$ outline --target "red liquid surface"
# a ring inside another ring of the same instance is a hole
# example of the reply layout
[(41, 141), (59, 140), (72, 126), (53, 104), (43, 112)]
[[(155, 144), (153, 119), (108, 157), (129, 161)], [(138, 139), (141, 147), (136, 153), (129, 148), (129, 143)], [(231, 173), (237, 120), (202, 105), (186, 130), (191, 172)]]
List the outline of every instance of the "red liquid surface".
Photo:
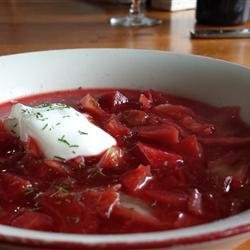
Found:
[[(55, 161), (47, 160), (40, 156), (34, 144), (21, 142), (9, 134), (0, 124), (0, 223), (22, 228), (56, 232), (108, 234), (106, 233), (129, 233), (164, 230), (191, 226), (208, 222), (227, 217), (248, 209), (250, 205), (249, 163), (250, 159), (250, 127), (239, 118), (239, 108), (235, 107), (216, 108), (202, 103), (151, 90), (147, 91), (125, 90), (80, 89), (70, 91), (56, 92), (23, 98), (18, 101), (32, 106), (43, 103), (57, 102), (69, 104), (81, 112), (90, 114), (94, 122), (117, 139), (118, 144), (101, 155), (85, 159), (80, 157), (66, 162), (62, 160)], [(0, 106), (0, 114), (3, 120), (8, 113), (12, 103), (5, 103)]]

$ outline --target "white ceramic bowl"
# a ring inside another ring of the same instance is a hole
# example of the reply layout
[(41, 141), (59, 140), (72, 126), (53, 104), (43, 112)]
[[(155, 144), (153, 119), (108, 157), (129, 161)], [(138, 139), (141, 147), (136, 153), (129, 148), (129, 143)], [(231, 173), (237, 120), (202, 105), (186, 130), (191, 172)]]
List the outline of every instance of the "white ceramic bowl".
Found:
[[(49, 91), (82, 87), (94, 88), (99, 87), (120, 87), (146, 89), (151, 88), (162, 90), (175, 94), (189, 97), (216, 105), (240, 105), (242, 109), (242, 117), (250, 123), (250, 107), (249, 103), (250, 85), (250, 69), (222, 61), (202, 57), (155, 51), (108, 49), (76, 49), (71, 50), (47, 51), (6, 56), (0, 57), (0, 102), (22, 96)], [(74, 235), (59, 233), (50, 233), (19, 229), (0, 225), (0, 240), (5, 249), (27, 249), (19, 247), (30, 246), (35, 249), (42, 247), (46, 249), (97, 249), (101, 248), (108, 249), (165, 249), (169, 247), (173, 249), (210, 249), (234, 249), (250, 238), (250, 211), (246, 211), (238, 215), (211, 223), (183, 229), (150, 233), (115, 235)]]

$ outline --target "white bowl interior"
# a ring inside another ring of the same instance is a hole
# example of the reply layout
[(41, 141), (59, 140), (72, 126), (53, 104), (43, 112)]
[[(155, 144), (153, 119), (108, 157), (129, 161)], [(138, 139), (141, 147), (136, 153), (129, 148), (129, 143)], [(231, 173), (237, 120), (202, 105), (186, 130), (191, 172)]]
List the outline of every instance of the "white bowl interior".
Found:
[(80, 86), (89, 88), (102, 87), (121, 87), (146, 89), (151, 88), (165, 90), (171, 93), (181, 95), (220, 106), (227, 105), (240, 105), (242, 108), (242, 115), (245, 120), (250, 122), (250, 107), (249, 103), (250, 83), (250, 70), (240, 66), (218, 60), (202, 57), (155, 51), (121, 50), (117, 49), (113, 50), (108, 49), (96, 50), (75, 49), (75, 50), (54, 51), (30, 53), (8, 56), (3, 56), (0, 60), (0, 84), (1, 88), (0, 97), (0, 101), (4, 101), (9, 99), (40, 92), (46, 92), (61, 89), (68, 89), (75, 88)]
[[(92, 50), (77, 49), (71, 50), (39, 52), (0, 57), (0, 102), (26, 95), (57, 90), (70, 89), (80, 87), (92, 88), (101, 87), (120, 87), (146, 89), (150, 88), (164, 90), (174, 94), (192, 98), (219, 106), (230, 105), (239, 105), (242, 109), (242, 116), (246, 122), (250, 122), (250, 107), (249, 103), (250, 83), (250, 69), (221, 61), (202, 57), (155, 51), (124, 50), (114, 49)], [(138, 234), (134, 235), (90, 236), (44, 233), (17, 229), (5, 226), (0, 226), (0, 234), (4, 235), (25, 237), (31, 239), (39, 239), (47, 241), (60, 241), (77, 242), (91, 244), (119, 242), (148, 242), (185, 237), (219, 231), (242, 225), (250, 224), (250, 211), (245, 212), (233, 217), (212, 223), (191, 228), (157, 233)]]

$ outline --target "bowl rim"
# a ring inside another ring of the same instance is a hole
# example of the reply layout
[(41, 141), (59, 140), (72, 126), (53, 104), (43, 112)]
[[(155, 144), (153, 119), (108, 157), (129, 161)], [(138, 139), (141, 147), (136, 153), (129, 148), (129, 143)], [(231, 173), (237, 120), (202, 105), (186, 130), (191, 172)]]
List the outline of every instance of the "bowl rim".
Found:
[[(92, 235), (57, 233), (43, 232), (32, 230), (21, 229), (3, 225), (0, 225), (0, 241), (7, 243), (14, 244), (48, 246), (53, 245), (65, 247), (69, 244), (71, 248), (73, 244), (76, 248), (81, 247), (108, 247), (108, 249), (120, 246), (132, 247), (169, 246), (187, 244), (200, 243), (215, 240), (217, 240), (250, 232), (250, 219), (248, 219), (250, 214), (250, 209), (234, 216), (197, 226), (179, 229), (154, 232), (127, 234), (118, 234)], [(130, 49), (82, 49), (70, 49), (50, 50), (29, 52), (7, 55), (0, 56), (0, 62), (5, 60), (7, 58), (15, 59), (16, 56), (43, 54), (81, 52), (91, 53), (95, 52), (110, 53), (146, 53), (151, 54), (158, 53), (168, 55), (172, 55), (188, 57), (192, 59), (199, 58), (205, 60), (221, 62), (223, 64), (228, 64), (241, 69), (247, 69), (250, 73), (250, 68), (245, 66), (218, 59), (203, 56), (179, 53), (156, 50)]]
[(74, 53), (81, 52), (92, 53), (99, 52), (112, 53), (116, 52), (123, 53), (138, 53), (159, 54), (172, 55), (181, 56), (199, 59), (204, 59), (210, 61), (220, 62), (229, 65), (243, 69), (245, 69), (250, 70), (250, 66), (247, 66), (243, 64), (237, 63), (214, 57), (201, 55), (197, 54), (191, 54), (174, 51), (169, 51), (154, 49), (144, 49), (136, 48), (138, 49), (128, 48), (82, 48), (78, 47), (80, 48), (71, 48), (55, 49), (39, 50), (20, 52), (1, 55), (0, 56), (0, 61), (6, 59), (18, 56), (34, 55), (39, 54), (63, 53), (67, 52), (68, 53)]
[[(206, 243), (212, 241), (222, 240), (234, 236), (246, 234), (250, 232), (250, 223), (243, 224), (222, 229), (212, 230), (210, 232), (206, 232), (208, 227), (216, 227), (218, 222), (223, 223), (235, 216), (232, 216), (225, 219), (222, 219), (218, 221), (181, 229), (169, 230), (156, 232), (152, 232), (128, 234), (106, 234), (102, 235), (92, 234), (77, 234), (57, 233), (45, 232), (15, 228), (10, 226), (0, 225), (0, 242), (13, 245), (34, 246), (39, 246), (40, 248), (55, 247), (61, 249), (81, 249), (100, 249), (117, 249), (121, 247), (128, 249), (138, 249), (152, 247), (169, 247), (183, 245), (188, 245)], [(247, 210), (248, 215), (249, 216), (250, 210)], [(238, 217), (241, 215), (239, 214), (234, 217)], [(194, 230), (197, 232), (189, 232)]]

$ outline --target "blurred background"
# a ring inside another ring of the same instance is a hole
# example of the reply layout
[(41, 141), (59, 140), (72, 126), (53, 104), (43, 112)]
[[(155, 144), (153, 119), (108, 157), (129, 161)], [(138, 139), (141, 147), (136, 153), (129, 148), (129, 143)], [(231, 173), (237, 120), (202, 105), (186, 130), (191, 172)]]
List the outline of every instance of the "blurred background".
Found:
[[(190, 31), (194, 29), (233, 29), (244, 29), (249, 28), (249, 20), (238, 23), (232, 23), (226, 26), (222, 23), (216, 24), (197, 22), (197, 15), (196, 11), (197, 1), (193, 0), (157, 0), (145, 1), (145, 15), (162, 20), (160, 25), (148, 27), (132, 27), (110, 26), (110, 19), (114, 17), (127, 16), (131, 1), (127, 0), (0, 0), (0, 55), (39, 50), (74, 48), (125, 48), (152, 49), (209, 56), (234, 62), (250, 66), (250, 38), (204, 39), (190, 39)], [(240, 1), (240, 6), (250, 1), (248, 0), (209, 0), (214, 3), (222, 3)], [(201, 7), (206, 10), (202, 15), (208, 18), (209, 21), (214, 19), (209, 17), (208, 13), (218, 13), (221, 17), (221, 12), (208, 12), (209, 5)], [(222, 21), (227, 19), (226, 18), (231, 12), (227, 12)], [(206, 2), (207, 0), (198, 0), (198, 2)], [(220, 11), (225, 10), (223, 7)], [(235, 15), (233, 20), (236, 20)]]

